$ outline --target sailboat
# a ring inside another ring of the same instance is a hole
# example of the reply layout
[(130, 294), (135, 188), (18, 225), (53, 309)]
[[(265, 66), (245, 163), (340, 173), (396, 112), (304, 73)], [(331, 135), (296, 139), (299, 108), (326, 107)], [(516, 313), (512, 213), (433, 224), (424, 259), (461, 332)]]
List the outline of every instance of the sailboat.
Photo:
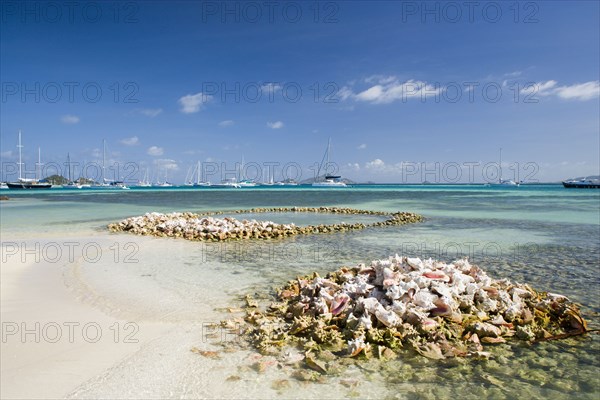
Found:
[(184, 186), (193, 186), (192, 177), (191, 179), (190, 173), (193, 176), (192, 166), (191, 165), (188, 169), (184, 183)]
[(226, 178), (220, 183), (211, 185), (212, 187), (219, 188), (241, 188), (242, 186), (237, 182), (236, 178)]
[[(165, 181), (163, 182), (158, 182), (152, 186), (156, 187), (171, 187), (174, 185), (168, 182), (168, 169), (165, 165)], [(157, 174), (158, 176), (158, 173)]]
[(122, 180), (121, 181), (106, 179), (105, 175), (106, 163), (106, 141), (107, 140), (103, 139), (103, 152), (102, 175), (102, 180), (99, 186), (103, 188), (112, 188), (125, 189), (125, 190), (129, 189)]
[(328, 176), (326, 172), (329, 164), (330, 151), (331, 147), (331, 138), (328, 138), (328, 145), (322, 160), (319, 166), (317, 173), (317, 180), (322, 169), (326, 175), (323, 181), (316, 181), (312, 183), (312, 187), (347, 187), (347, 184), (341, 181), (341, 176), (333, 175), (329, 175)]
[(201, 180), (201, 164), (198, 160), (197, 165), (195, 170), (196, 174), (196, 182), (192, 183), (194, 187), (206, 187), (211, 186), (211, 183), (206, 181)]
[(18, 140), (19, 158), (19, 177), (17, 182), (8, 182), (7, 185), (9, 189), (50, 189), (52, 186), (52, 184), (45, 182), (41, 182), (41, 151), (38, 147), (38, 161), (36, 166), (37, 172), (37, 179), (22, 178), (22, 148), (24, 147), (21, 142), (21, 131), (19, 130)]
[(150, 187), (152, 186), (149, 181), (148, 178), (148, 172), (147, 167), (144, 172), (144, 175), (143, 180), (138, 181), (137, 187)]
[(70, 155), (68, 152), (67, 156), (68, 180), (67, 184), (63, 185), (63, 187), (71, 189), (75, 188), (77, 189), (81, 189), (82, 187), (80, 184), (76, 183), (72, 180), (72, 173), (71, 166)]
[(263, 169), (263, 175), (266, 179), (267, 180), (263, 182), (262, 181), (261, 186), (271, 186), (275, 185), (273, 178), (273, 176), (269, 173), (271, 172), (264, 173), (269, 170), (265, 169)]
[(244, 158), (242, 155), (242, 157), (239, 174), (240, 175), (240, 179), (238, 183), (241, 187), (254, 187), (258, 185), (257, 183), (251, 180), (246, 179), (244, 175)]
[(499, 157), (499, 180), (497, 184), (492, 184), (492, 186), (507, 186), (516, 187), (520, 185), (521, 184), (510, 179), (506, 180), (502, 178), (502, 148), (500, 148)]

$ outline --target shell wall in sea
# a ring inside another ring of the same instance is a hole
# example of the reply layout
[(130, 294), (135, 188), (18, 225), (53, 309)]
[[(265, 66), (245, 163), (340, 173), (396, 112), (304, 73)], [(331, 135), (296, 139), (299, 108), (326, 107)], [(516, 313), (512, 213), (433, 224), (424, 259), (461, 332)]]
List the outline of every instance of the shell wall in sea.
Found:
[[(163, 237), (178, 237), (190, 240), (203, 241), (224, 241), (229, 240), (283, 238), (290, 235), (339, 232), (363, 229), (367, 227), (374, 227), (398, 225), (419, 222), (423, 220), (422, 216), (413, 213), (403, 212), (388, 213), (384, 212), (335, 207), (282, 207), (280, 208), (256, 208), (244, 210), (220, 211), (201, 213), (193, 213), (189, 212), (164, 214), (160, 213), (148, 213), (142, 216), (131, 217), (108, 225), (109, 230), (113, 232), (127, 232), (142, 235), (147, 235)], [(353, 223), (326, 224), (303, 226), (297, 226), (293, 224), (278, 224), (270, 221), (244, 220), (229, 217), (221, 218), (213, 217), (216, 215), (231, 214), (269, 213), (276, 212), (301, 212), (383, 216), (388, 217), (383, 221), (378, 221), (370, 224)]]

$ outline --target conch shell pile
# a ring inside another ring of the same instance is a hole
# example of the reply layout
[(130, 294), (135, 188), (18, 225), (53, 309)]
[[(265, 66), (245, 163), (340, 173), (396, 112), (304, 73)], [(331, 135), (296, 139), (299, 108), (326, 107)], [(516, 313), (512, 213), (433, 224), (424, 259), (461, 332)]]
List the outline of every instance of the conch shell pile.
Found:
[(503, 343), (512, 338), (530, 341), (545, 340), (583, 334), (588, 330), (577, 306), (565, 296), (537, 291), (525, 284), (512, 283), (506, 279), (495, 280), (464, 258), (448, 264), (430, 259), (403, 258), (396, 255), (385, 260), (374, 261), (368, 266), (363, 264), (350, 268), (342, 268), (324, 277), (314, 274), (291, 281), (278, 291), (278, 300), (263, 313), (255, 304), (246, 308), (250, 339), (260, 350), (269, 352), (292, 342), (299, 343), (307, 351), (329, 351), (339, 356), (377, 356), (395, 354), (402, 348), (411, 349), (424, 356), (434, 359), (461, 356), (490, 356), (483, 346)]

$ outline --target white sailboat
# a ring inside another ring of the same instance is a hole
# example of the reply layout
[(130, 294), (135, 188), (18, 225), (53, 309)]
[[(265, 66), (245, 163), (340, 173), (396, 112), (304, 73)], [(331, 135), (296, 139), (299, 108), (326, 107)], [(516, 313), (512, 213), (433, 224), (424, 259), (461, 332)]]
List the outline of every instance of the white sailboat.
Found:
[(312, 187), (333, 187), (338, 188), (343, 187), (347, 187), (347, 184), (341, 181), (341, 176), (333, 175), (328, 175), (327, 170), (329, 163), (331, 144), (331, 137), (328, 140), (328, 145), (326, 151), (320, 164), (317, 173), (317, 180), (319, 177), (322, 169), (325, 174), (324, 180), (320, 181), (316, 181), (312, 183)]
[(123, 181), (112, 180), (105, 178), (106, 160), (106, 141), (107, 140), (103, 139), (103, 151), (102, 174), (102, 179), (99, 185), (101, 188), (116, 189), (122, 189), (127, 190), (128, 188)]
[(195, 172), (196, 172), (196, 182), (194, 182), (193, 186), (198, 187), (206, 187), (211, 186), (211, 183), (208, 181), (201, 180), (201, 164), (198, 160), (197, 164)]
[(63, 187), (71, 189), (81, 189), (82, 187), (81, 185), (77, 183), (72, 180), (72, 173), (70, 155), (68, 152), (67, 157), (68, 180), (67, 184), (63, 185)]
[(212, 185), (213, 187), (222, 188), (241, 188), (242, 186), (237, 181), (235, 178), (226, 178), (228, 179), (224, 179), (221, 183)]
[(499, 180), (497, 184), (492, 184), (492, 186), (504, 186), (517, 187), (521, 184), (510, 179), (506, 180), (502, 178), (502, 148), (500, 148), (499, 157)]
[(164, 182), (160, 182), (160, 181), (153, 185), (155, 187), (171, 187), (174, 185), (169, 182), (168, 181), (168, 169), (165, 165), (165, 178)]
[(244, 158), (242, 155), (242, 157), (239, 174), (239, 180), (238, 184), (242, 187), (254, 187), (258, 185), (257, 183), (251, 180), (246, 179), (244, 175)]
[(261, 186), (271, 186), (275, 185), (273, 177), (270, 173), (270, 172), (265, 173), (265, 171), (268, 171), (268, 169), (263, 169), (263, 175), (266, 179), (265, 181), (261, 183)]
[(190, 174), (194, 175), (193, 174), (192, 167), (191, 165), (188, 169), (184, 183), (184, 186), (193, 186), (192, 178), (191, 178)]
[(148, 178), (148, 169), (146, 168), (144, 172), (144, 175), (143, 180), (139, 181), (137, 185), (139, 187), (150, 187), (152, 186), (149, 181)]

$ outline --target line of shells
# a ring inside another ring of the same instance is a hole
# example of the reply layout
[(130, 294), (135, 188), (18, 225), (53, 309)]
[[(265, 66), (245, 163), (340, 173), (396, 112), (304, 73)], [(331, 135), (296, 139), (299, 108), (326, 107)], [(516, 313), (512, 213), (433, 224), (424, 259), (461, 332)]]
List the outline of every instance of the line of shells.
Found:
[[(306, 234), (341, 232), (364, 229), (368, 227), (376, 227), (409, 224), (422, 221), (423, 217), (417, 214), (406, 212), (387, 213), (378, 211), (361, 210), (349, 208), (335, 207), (281, 207), (277, 208), (257, 208), (242, 210), (208, 212), (204, 213), (178, 212), (164, 214), (154, 212), (128, 218), (108, 225), (108, 229), (113, 232), (123, 232), (162, 237), (173, 237), (199, 241), (221, 241), (247, 239), (258, 239), (281, 238), (293, 235)], [(230, 217), (218, 218), (213, 216), (225, 214), (275, 213), (276, 212), (300, 212), (323, 213), (358, 215), (383, 216), (388, 217), (383, 221), (379, 221), (368, 224), (360, 223), (346, 223), (299, 226), (292, 224), (279, 224), (271, 221), (241, 220)]]

